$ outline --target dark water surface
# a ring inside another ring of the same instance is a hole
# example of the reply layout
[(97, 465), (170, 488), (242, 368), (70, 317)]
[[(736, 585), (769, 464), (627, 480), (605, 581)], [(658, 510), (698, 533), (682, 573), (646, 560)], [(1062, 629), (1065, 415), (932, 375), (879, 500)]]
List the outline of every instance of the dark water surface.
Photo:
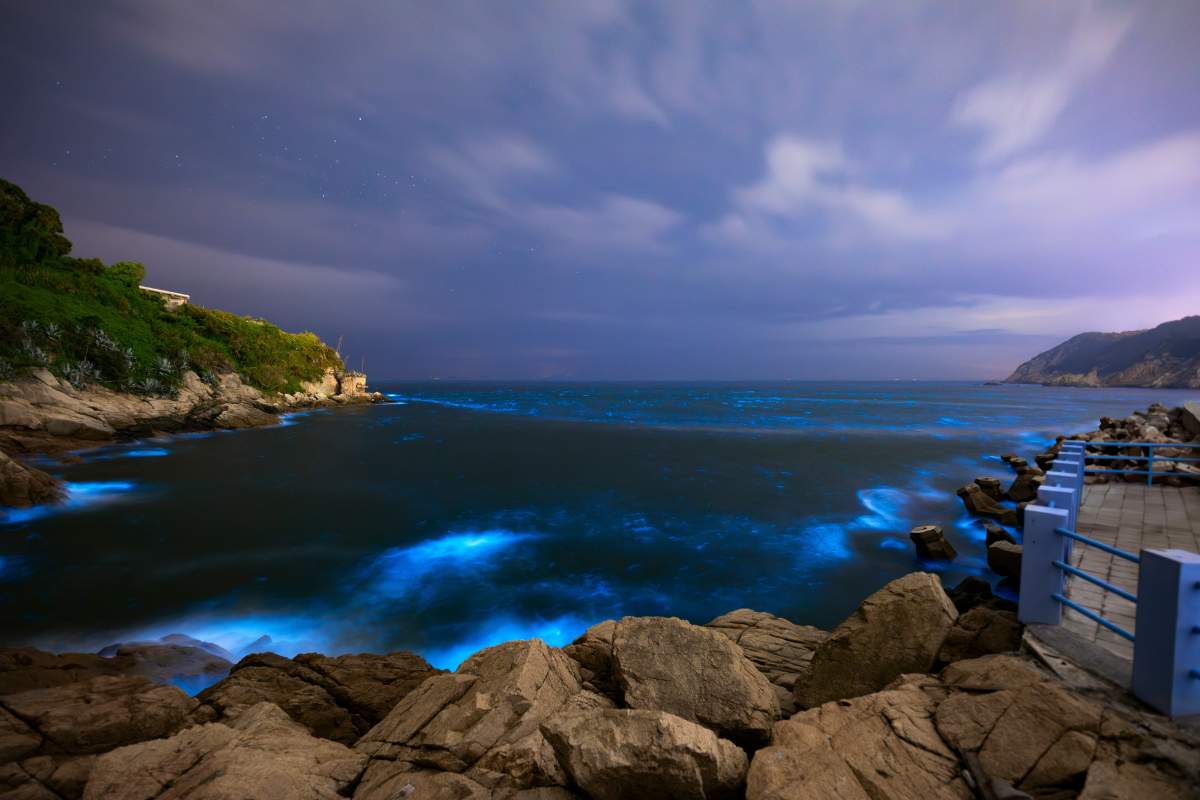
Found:
[(1032, 458), (1055, 433), (1092, 429), (1101, 414), (1123, 416), (1156, 400), (1176, 405), (1197, 392), (1061, 389), (944, 383), (406, 385), (386, 387), (393, 404), (313, 412), (269, 429), (144, 441), (89, 453), (82, 464), (50, 467), (72, 485), (68, 507), (15, 512), (0, 524), (0, 644), (34, 644), (51, 649), (95, 649), (111, 642), (184, 632), (240, 652), (250, 647), (280, 652), (412, 649), (447, 667), (490, 642), (533, 636), (561, 645), (598, 620), (628, 614), (671, 614), (700, 622), (737, 607), (754, 607), (818, 626), (833, 626), (883, 582), (922, 566), (914, 557), (906, 532), (915, 523), (943, 523), (961, 557), (940, 572), (947, 583), (984, 571), (981, 528), (964, 514), (953, 489), (980, 474), (1008, 475), (996, 456), (1011, 450)]

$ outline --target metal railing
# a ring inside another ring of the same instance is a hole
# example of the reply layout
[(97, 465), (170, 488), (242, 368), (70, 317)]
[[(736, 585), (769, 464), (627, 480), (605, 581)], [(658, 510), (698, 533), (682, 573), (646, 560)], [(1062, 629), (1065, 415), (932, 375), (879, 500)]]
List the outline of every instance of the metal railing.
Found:
[[(1046, 476), (1046, 482), (1039, 490), (1037, 503), (1025, 507), (1020, 593), (1018, 617), (1022, 623), (1060, 624), (1064, 606), (1134, 643), (1132, 690), (1136, 696), (1173, 717), (1200, 713), (1200, 554), (1179, 550), (1144, 549), (1137, 555), (1078, 532), (1076, 523), (1088, 458), (1082, 442), (1066, 442)], [(1138, 591), (1136, 595), (1069, 563), (1074, 543), (1100, 550), (1138, 565)], [(1135, 633), (1066, 596), (1066, 576), (1076, 577), (1135, 604)]]
[[(1155, 462), (1187, 463), (1200, 463), (1200, 457), (1155, 456), (1154, 452), (1156, 448), (1160, 450), (1186, 449), (1190, 452), (1200, 452), (1192, 448), (1200, 448), (1200, 443), (1102, 442), (1078, 442), (1084, 446), (1081, 450), (1085, 451), (1088, 446), (1101, 449), (1114, 448), (1144, 448), (1146, 452), (1132, 455), (1084, 453), (1084, 458), (1088, 461), (1124, 461), (1145, 462), (1145, 469), (1104, 469), (1092, 466), (1085, 466), (1085, 474), (1101, 474), (1146, 475), (1147, 485), (1151, 485), (1156, 475), (1160, 477), (1176, 473), (1161, 471), (1156, 473), (1154, 469)], [(1065, 447), (1071, 442), (1063, 442)]]

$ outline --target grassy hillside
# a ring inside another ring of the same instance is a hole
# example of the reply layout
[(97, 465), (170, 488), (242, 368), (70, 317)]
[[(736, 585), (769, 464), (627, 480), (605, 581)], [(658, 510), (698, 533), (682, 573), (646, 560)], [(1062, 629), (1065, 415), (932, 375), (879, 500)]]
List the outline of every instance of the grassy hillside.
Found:
[(168, 313), (161, 298), (138, 289), (145, 271), (141, 264), (120, 261), (108, 267), (98, 260), (73, 258), (58, 213), (51, 207), (31, 201), (18, 186), (0, 179), (0, 381), (25, 367), (45, 366), (78, 386), (95, 381), (116, 389), (147, 394), (168, 394), (178, 385), (184, 371), (191, 369), (209, 381), (222, 372), (237, 371), (248, 383), (270, 392), (295, 392), (302, 381), (317, 379), (327, 367), (343, 368), (336, 353), (311, 333), (291, 334), (265, 322), (193, 305)]

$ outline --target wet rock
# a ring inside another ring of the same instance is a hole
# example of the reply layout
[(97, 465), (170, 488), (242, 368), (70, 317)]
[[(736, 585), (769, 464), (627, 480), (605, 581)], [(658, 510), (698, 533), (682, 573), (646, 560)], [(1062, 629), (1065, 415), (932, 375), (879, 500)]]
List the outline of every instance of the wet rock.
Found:
[(823, 705), (776, 724), (773, 745), (754, 754), (747, 781), (746, 800), (814, 800), (834, 797), (840, 800), (878, 800), (882, 798), (929, 799), (954, 798), (965, 800), (975, 797), (962, 777), (958, 757), (940, 737), (932, 719), (937, 705), (937, 693), (924, 691), (924, 685), (938, 686), (936, 680), (922, 676), (908, 676), (892, 688), (873, 694)]
[(1016, 651), (1020, 647), (1022, 629), (1014, 612), (979, 606), (968, 611), (960, 616), (948, 633), (938, 654), (938, 661), (951, 662), (970, 659), (992, 654)]
[(542, 730), (574, 784), (595, 800), (617, 800), (634, 797), (657, 797), (701, 800), (739, 797), (748, 762), (745, 753), (733, 743), (720, 738), (707, 728), (663, 711), (619, 709), (602, 709), (584, 713), (558, 714), (542, 725)]
[(1018, 474), (1005, 493), (1007, 499), (1017, 502), (1028, 502), (1036, 500), (1038, 489), (1044, 484), (1045, 478), (1042, 470), (1035, 468), (1024, 468)]
[(987, 562), (990, 569), (1002, 576), (1009, 578), (1019, 579), (1021, 571), (1021, 558), (1023, 550), (1023, 546), (1004, 541), (997, 541), (987, 547)]
[(957, 557), (957, 552), (945, 538), (942, 526), (934, 525), (921, 525), (913, 528), (910, 532), (910, 538), (915, 546), (917, 556), (922, 559), (950, 561)]
[(24, 464), (12, 458), (0, 451), (0, 506), (21, 507), (57, 502), (63, 499), (65, 493), (61, 483), (54, 477), (43, 471)]
[(240, 661), (228, 677), (199, 694), (199, 700), (213, 710), (213, 719), (234, 718), (247, 709), (261, 702), (273, 702), (316, 736), (351, 744), (381, 720), (410, 692), (428, 677), (440, 673), (418, 655), (398, 651), (387, 655), (360, 654), (329, 657), (314, 653), (302, 654), (292, 660), (270, 653), (253, 654)]
[(653, 617), (625, 617), (617, 623), (613, 632), (613, 672), (622, 690), (624, 704), (630, 708), (664, 711), (702, 725), (749, 750), (769, 743), (771, 726), (780, 716), (779, 701), (770, 682), (729, 638), (711, 629), (693, 625), (677, 618)]
[(964, 505), (969, 513), (979, 516), (987, 516), (996, 518), (1001, 524), (1015, 526), (1019, 523), (1016, 510), (1002, 505), (987, 495), (976, 484), (970, 484), (957, 490), (956, 494), (962, 499)]
[(815, 652), (809, 675), (794, 686), (797, 703), (801, 708), (811, 708), (833, 700), (855, 697), (879, 690), (903, 673), (929, 672), (958, 613), (934, 574), (915, 572), (893, 581), (867, 598), (851, 616), (837, 627)]
[(976, 477), (974, 483), (989, 497), (998, 501), (1004, 498), (1004, 490), (1001, 482), (999, 478), (988, 476)]
[(120, 748), (97, 759), (83, 794), (85, 800), (148, 800), (165, 797), (186, 797), (195, 800), (239, 800), (243, 798), (295, 798), (299, 800), (342, 797), (362, 775), (367, 758), (336, 742), (314, 737), (273, 704), (263, 703), (249, 709), (236, 720), (193, 727), (168, 738)]
[(355, 749), (377, 760), (406, 762), (417, 767), (463, 773), (476, 782), (494, 781), (508, 788), (524, 789), (523, 780), (553, 779), (553, 775), (507, 775), (496, 768), (515, 763), (522, 771), (531, 764), (544, 763), (540, 724), (575, 701), (579, 708), (607, 704), (605, 699), (582, 689), (577, 665), (569, 657), (537, 640), (508, 642), (479, 652), (462, 664), (457, 672), (432, 676), (402, 699), (399, 704), (358, 742)]
[(990, 547), (991, 544), (1001, 541), (1016, 544), (1016, 538), (1002, 527), (991, 523), (985, 524), (985, 546)]

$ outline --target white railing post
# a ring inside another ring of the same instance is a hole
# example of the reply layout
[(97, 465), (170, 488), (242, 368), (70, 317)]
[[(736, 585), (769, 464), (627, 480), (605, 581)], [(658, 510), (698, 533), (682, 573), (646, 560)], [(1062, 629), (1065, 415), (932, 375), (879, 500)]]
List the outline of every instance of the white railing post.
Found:
[(1136, 612), (1136, 631), (1133, 666), (1133, 690), (1137, 697), (1173, 717), (1200, 713), (1200, 554), (1179, 550), (1141, 550)]
[(1028, 505), (1025, 509), (1018, 617), (1021, 622), (1056, 625), (1061, 622), (1061, 605), (1052, 595), (1062, 593), (1064, 583), (1062, 571), (1052, 563), (1064, 557), (1063, 539), (1054, 529), (1069, 525), (1069, 510), (1038, 505)]
[(1078, 493), (1074, 488), (1062, 486), (1043, 486), (1039, 487), (1037, 500), (1038, 504), (1068, 511), (1068, 519), (1065, 527), (1075, 532), (1078, 516)]

